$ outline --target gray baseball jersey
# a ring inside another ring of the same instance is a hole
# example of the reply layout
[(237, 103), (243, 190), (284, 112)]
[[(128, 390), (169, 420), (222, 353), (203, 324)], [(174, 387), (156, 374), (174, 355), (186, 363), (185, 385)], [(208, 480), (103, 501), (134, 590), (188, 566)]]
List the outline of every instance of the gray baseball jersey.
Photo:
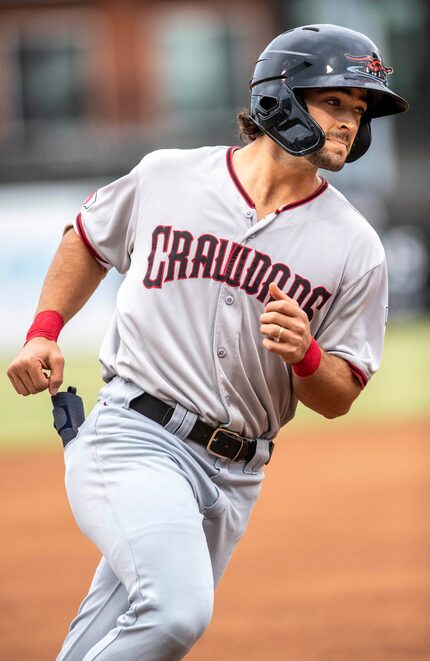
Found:
[(106, 268), (114, 267), (126, 276), (119, 290), (114, 317), (99, 354), (106, 382), (117, 375), (168, 403), (178, 402), (212, 425), (222, 424), (247, 437), (271, 438), (293, 417), (298, 402), (292, 389), (291, 367), (262, 346), (259, 317), (270, 297), (267, 286), (273, 280), (307, 312), (312, 334), (324, 350), (346, 360), (362, 387), (378, 368), (382, 351), (387, 303), (387, 283), (384, 250), (376, 233), (358, 211), (334, 188), (324, 180), (311, 196), (280, 208), (258, 220), (254, 203), (238, 179), (233, 166), (233, 149), (221, 146), (187, 150), (162, 150), (149, 154), (129, 174), (96, 192), (84, 203), (74, 227), (93, 256)]

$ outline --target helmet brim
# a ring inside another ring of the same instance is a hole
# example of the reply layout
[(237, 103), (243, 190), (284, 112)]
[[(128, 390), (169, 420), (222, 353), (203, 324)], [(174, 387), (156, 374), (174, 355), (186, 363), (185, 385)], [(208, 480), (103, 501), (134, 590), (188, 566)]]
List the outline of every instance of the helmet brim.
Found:
[(323, 86), (319, 77), (314, 80), (310, 79), (305, 85), (298, 85), (293, 87), (294, 90), (310, 89), (345, 88), (357, 88), (367, 90), (368, 94), (368, 107), (365, 114), (370, 118), (374, 118), (398, 114), (409, 110), (409, 105), (407, 101), (389, 89), (384, 85), (379, 83), (372, 78), (368, 78), (362, 75), (351, 75), (345, 76), (346, 75), (330, 76), (329, 83), (326, 78)]

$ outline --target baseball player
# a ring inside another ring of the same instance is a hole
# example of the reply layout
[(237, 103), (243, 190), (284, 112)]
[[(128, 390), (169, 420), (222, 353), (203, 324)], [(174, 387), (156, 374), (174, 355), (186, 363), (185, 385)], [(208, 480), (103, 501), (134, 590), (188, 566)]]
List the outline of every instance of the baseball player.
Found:
[(332, 25), (311, 25), (284, 32), (268, 45), (256, 65), (251, 84), (250, 110), (239, 114), (240, 132), (249, 139), (246, 147), (207, 147), (190, 150), (163, 150), (147, 155), (130, 173), (93, 194), (83, 205), (73, 228), (66, 232), (46, 278), (36, 316), (25, 345), (7, 372), (18, 394), (27, 395), (47, 389), (55, 395), (62, 381), (63, 359), (56, 340), (62, 327), (83, 305), (112, 266), (125, 276), (100, 354), (105, 383), (96, 406), (65, 450), (67, 496), (79, 527), (100, 548), (103, 558), (58, 657), (58, 661), (173, 661), (183, 658), (206, 628), (211, 618), (214, 590), (245, 527), (259, 490), (278, 429), (293, 418), (298, 401), (328, 418), (344, 415), (380, 364), (387, 304), (385, 253), (375, 232), (355, 208), (318, 173), (320, 168), (336, 171), (363, 156), (371, 144), (371, 119), (406, 111), (407, 103), (388, 88), (389, 69), (376, 45), (361, 33)]

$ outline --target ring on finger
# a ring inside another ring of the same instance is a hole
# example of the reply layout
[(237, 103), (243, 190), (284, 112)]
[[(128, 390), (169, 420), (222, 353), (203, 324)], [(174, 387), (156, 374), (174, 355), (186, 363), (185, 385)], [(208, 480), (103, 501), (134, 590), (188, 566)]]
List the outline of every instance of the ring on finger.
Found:
[(277, 340), (279, 342), (283, 341), (282, 340), (282, 335), (284, 331), (284, 328), (281, 326), (280, 326), (278, 331)]

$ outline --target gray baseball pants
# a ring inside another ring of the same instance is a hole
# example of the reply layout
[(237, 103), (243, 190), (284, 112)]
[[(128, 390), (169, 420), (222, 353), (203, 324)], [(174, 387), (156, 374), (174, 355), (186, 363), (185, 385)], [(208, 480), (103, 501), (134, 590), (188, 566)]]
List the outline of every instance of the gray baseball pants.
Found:
[(100, 550), (103, 556), (88, 592), (72, 624), (56, 661), (175, 661), (183, 658), (207, 627), (212, 615), (214, 590), (244, 529), (259, 492), (263, 473), (262, 468), (268, 457), (268, 441), (259, 441), (256, 456), (248, 463), (223, 460), (210, 455), (204, 447), (185, 439), (197, 417), (179, 405), (166, 428), (128, 408), (130, 401), (142, 392), (138, 387), (117, 377), (102, 389), (98, 402), (75, 438), (65, 447), (66, 487), (72, 511), (81, 530)]

